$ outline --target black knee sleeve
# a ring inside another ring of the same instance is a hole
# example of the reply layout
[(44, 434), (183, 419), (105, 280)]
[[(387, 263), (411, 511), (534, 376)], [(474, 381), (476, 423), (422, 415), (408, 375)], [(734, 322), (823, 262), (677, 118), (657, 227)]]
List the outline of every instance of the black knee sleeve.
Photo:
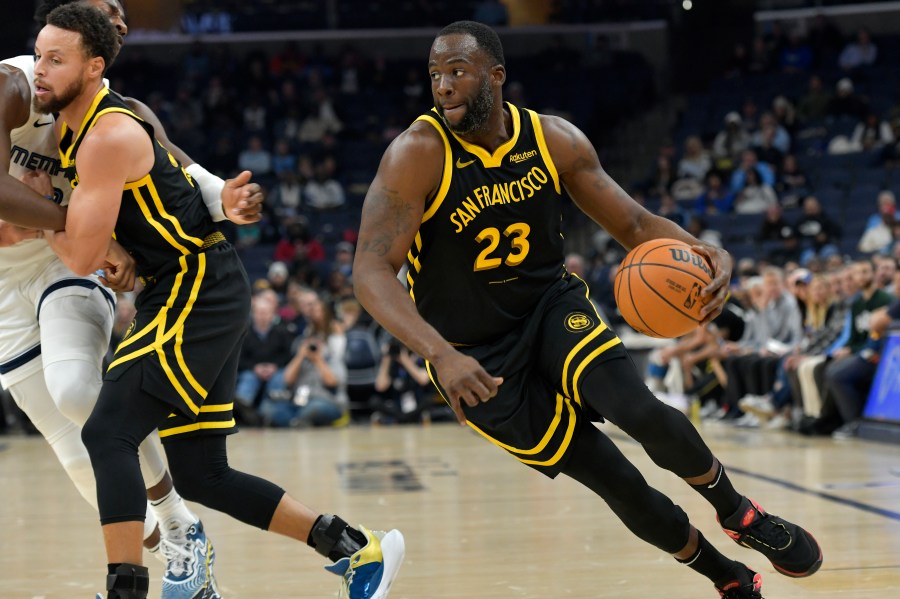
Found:
[(285, 493), (283, 489), (268, 481), (233, 469), (228, 465), (225, 436), (217, 435), (167, 441), (164, 445), (175, 488), (184, 499), (195, 501), (213, 509), (224, 512), (241, 521), (264, 530), (268, 528), (277, 507)]
[(649, 390), (631, 364), (621, 360), (615, 360), (598, 366), (581, 379), (581, 395), (595, 410), (642, 445), (651, 459), (659, 466), (683, 478), (697, 476), (708, 471), (713, 461), (713, 455), (695, 428), (684, 414), (658, 400)]

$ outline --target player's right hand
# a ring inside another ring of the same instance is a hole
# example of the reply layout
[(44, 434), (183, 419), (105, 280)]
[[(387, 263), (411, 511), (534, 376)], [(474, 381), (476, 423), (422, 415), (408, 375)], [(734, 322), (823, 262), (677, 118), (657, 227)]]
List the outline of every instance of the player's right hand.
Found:
[(475, 407), (481, 402), (486, 402), (496, 395), (500, 386), (503, 382), (502, 377), (494, 377), (487, 373), (476, 360), (457, 351), (453, 350), (446, 355), (432, 362), (435, 368), (438, 380), (447, 394), (446, 398), (454, 412), (460, 424), (465, 425), (467, 420), (462, 407), (463, 402), (471, 407)]
[(239, 225), (254, 223), (260, 221), (264, 198), (260, 185), (250, 181), (252, 172), (244, 170), (234, 178), (226, 180), (221, 195), (223, 209), (227, 218), (232, 222)]

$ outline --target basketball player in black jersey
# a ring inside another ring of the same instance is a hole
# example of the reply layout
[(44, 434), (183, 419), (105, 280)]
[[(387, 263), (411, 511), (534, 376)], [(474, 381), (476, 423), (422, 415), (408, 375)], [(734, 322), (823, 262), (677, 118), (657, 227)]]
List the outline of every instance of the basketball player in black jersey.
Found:
[[(94, 409), (82, 434), (95, 474), (100, 515), (108, 559), (108, 598), (144, 599), (149, 589), (148, 571), (140, 564), (144, 493), (137, 456), (139, 442), (158, 427), (167, 455), (172, 476), (182, 496), (226, 513), (241, 521), (306, 542), (335, 563), (327, 568), (342, 577), (343, 588), (352, 599), (381, 599), (386, 597), (405, 552), (400, 532), (377, 533), (351, 527), (338, 517), (313, 511), (268, 481), (229, 468), (224, 438), (236, 430), (231, 408), (237, 361), (249, 307), (250, 286), (237, 254), (217, 229), (200, 201), (197, 185), (175, 158), (153, 136), (153, 127), (138, 117), (120, 96), (103, 85), (103, 75), (117, 52), (117, 34), (107, 18), (95, 8), (70, 3), (51, 12), (35, 43), (36, 107), (58, 113), (61, 121), (60, 159), (64, 168), (74, 169), (73, 187), (63, 232), (46, 232), (49, 244), (76, 275), (116, 266), (121, 257), (110, 254), (112, 234), (136, 262), (136, 273), (146, 285), (137, 298), (135, 322), (118, 347)], [(207, 597), (204, 588), (191, 597)]]
[[(603, 323), (589, 301), (585, 283), (564, 271), (559, 206), (569, 198), (628, 249), (653, 238), (683, 239), (707, 258), (715, 276), (704, 292), (704, 325), (721, 313), (733, 264), (727, 252), (701, 243), (668, 220), (650, 214), (630, 198), (603, 170), (593, 148), (581, 130), (561, 118), (543, 115), (502, 102), (501, 89), (506, 76), (502, 46), (495, 32), (482, 24), (464, 21), (449, 25), (433, 40), (428, 63), (434, 106), (394, 140), (384, 156), (364, 203), (354, 277), (357, 295), (367, 310), (398, 339), (427, 359), (430, 375), (461, 421), (516, 458), (551, 477), (563, 472), (601, 496), (631, 531), (710, 579), (723, 597), (760, 598), (761, 577), (742, 564), (724, 557), (691, 525), (682, 509), (646, 483), (641, 474), (590, 421), (605, 417), (641, 443), (654, 462), (684, 479), (713, 505), (726, 532), (739, 543), (763, 552), (779, 571), (791, 576), (807, 576), (818, 570), (822, 555), (813, 537), (799, 527), (767, 513), (735, 491), (725, 471), (684, 415), (658, 401), (646, 388), (615, 334)], [(406, 265), (406, 287), (395, 276)]]

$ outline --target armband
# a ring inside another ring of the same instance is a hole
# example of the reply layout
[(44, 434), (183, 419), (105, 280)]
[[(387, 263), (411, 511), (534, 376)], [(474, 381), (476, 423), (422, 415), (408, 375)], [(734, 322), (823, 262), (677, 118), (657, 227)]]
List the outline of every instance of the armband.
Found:
[(210, 173), (203, 167), (197, 163), (193, 163), (184, 169), (196, 182), (199, 187), (204, 202), (214, 222), (227, 220), (221, 200), (221, 194), (224, 187), (224, 180), (217, 176)]

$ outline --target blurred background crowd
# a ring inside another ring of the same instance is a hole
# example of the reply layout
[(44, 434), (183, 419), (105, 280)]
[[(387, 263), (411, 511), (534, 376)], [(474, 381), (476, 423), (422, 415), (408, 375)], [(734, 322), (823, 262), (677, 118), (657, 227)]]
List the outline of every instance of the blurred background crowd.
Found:
[[(418, 423), (452, 419), (452, 414), (435, 394), (421, 360), (380, 330), (353, 297), (352, 268), (362, 200), (387, 143), (432, 105), (425, 63), (430, 42), (439, 27), (458, 19), (475, 19), (497, 26), (507, 50), (507, 101), (570, 119), (591, 137), (607, 170), (645, 207), (678, 223), (700, 238), (730, 250), (737, 260), (730, 308), (717, 322), (685, 338), (657, 347), (650, 355), (647, 380), (662, 399), (739, 426), (789, 428), (808, 434), (850, 434), (861, 412), (899, 289), (900, 222), (895, 199), (900, 161), (900, 29), (892, 3), (811, 1), (507, 0), (364, 2), (353, 0), (302, 1), (126, 1), (132, 33), (109, 75), (112, 88), (145, 101), (161, 119), (171, 139), (206, 168), (226, 178), (248, 168), (267, 193), (263, 221), (226, 232), (239, 248), (255, 289), (235, 396), (237, 415), (245, 426), (308, 427), (363, 422), (381, 424)], [(573, 207), (565, 207), (566, 267), (590, 282), (595, 304), (624, 337), (626, 326), (617, 315), (611, 284), (624, 249)], [(127, 295), (120, 302), (116, 336), (128, 327), (134, 307)], [(22, 427), (7, 400), (6, 427)], [(27, 39), (5, 55), (28, 52)]]

